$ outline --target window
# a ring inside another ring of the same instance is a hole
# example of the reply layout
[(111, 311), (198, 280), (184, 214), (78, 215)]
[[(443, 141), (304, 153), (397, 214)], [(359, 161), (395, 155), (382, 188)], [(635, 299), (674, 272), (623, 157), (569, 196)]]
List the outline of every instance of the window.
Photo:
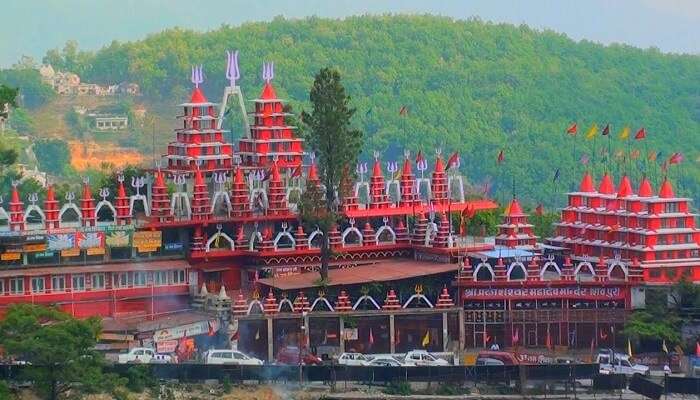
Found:
[(0, 280), (0, 295), (4, 295), (5, 293), (5, 284), (4, 280)]
[(45, 281), (44, 277), (35, 277), (31, 279), (32, 294), (33, 293), (43, 293), (45, 290)]
[(677, 213), (679, 210), (679, 204), (677, 203), (666, 203), (665, 206), (665, 212), (668, 213)]
[(63, 275), (59, 275), (55, 276), (52, 276), (52, 291), (65, 291), (66, 286), (65, 281), (65, 276)]
[(128, 287), (129, 283), (129, 279), (128, 273), (124, 272), (122, 273), (114, 274), (114, 286), (118, 288), (123, 288)]
[(185, 282), (185, 270), (174, 270), (176, 271), (172, 271), (173, 275), (172, 283), (175, 284), (184, 284)]
[(134, 272), (133, 275), (133, 285), (136, 286), (146, 286), (147, 278), (146, 272), (138, 271), (140, 272)]
[(23, 294), (24, 292), (24, 280), (25, 279), (17, 277), (19, 278), (11, 278), (9, 282), (10, 284), (9, 289), (10, 287), (10, 294)]
[(105, 278), (104, 274), (98, 273), (94, 274), (92, 274), (91, 279), (92, 288), (95, 289), (104, 289), (105, 287)]
[(153, 276), (154, 280), (154, 285), (159, 286), (163, 286), (168, 284), (168, 275), (167, 271), (155, 271)]
[(85, 276), (81, 274), (79, 275), (73, 275), (72, 278), (72, 290), (75, 291), (84, 291), (85, 289)]

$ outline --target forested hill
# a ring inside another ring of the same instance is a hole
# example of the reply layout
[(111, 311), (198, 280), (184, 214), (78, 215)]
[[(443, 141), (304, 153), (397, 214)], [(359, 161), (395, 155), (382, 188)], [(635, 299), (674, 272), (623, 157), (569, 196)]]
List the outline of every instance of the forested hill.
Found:
[[(216, 102), (224, 85), (225, 49), (240, 49), (242, 86), (248, 98), (254, 98), (260, 89), (260, 64), (265, 60), (275, 61), (275, 83), (280, 96), (291, 101), (297, 111), (304, 106), (314, 74), (325, 65), (339, 68), (357, 111), (355, 123), (366, 132), (366, 155), (378, 148), (388, 157), (398, 157), (404, 146), (432, 155), (432, 148), (441, 147), (447, 153), (458, 149), (462, 155), (461, 168), (473, 183), (490, 179), (499, 199), (509, 193), (513, 180), (519, 195), (527, 200), (562, 205), (561, 193), (577, 183), (584, 167), (579, 160), (585, 152), (598, 176), (606, 166), (600, 154), (608, 150), (608, 139), (600, 136), (588, 142), (582, 137), (594, 122), (601, 128), (611, 123), (611, 152), (640, 150), (641, 156), (636, 160), (623, 162), (612, 156), (606, 167), (616, 173), (625, 168), (638, 180), (644, 171), (658, 181), (660, 163), (674, 152), (683, 151), (686, 161), (669, 169), (678, 191), (691, 197), (700, 192), (700, 172), (697, 159), (700, 148), (700, 57), (671, 55), (619, 45), (604, 46), (588, 42), (575, 42), (561, 34), (517, 26), (425, 16), (360, 16), (339, 20), (311, 19), (289, 21), (279, 18), (270, 23), (253, 23), (202, 33), (173, 29), (130, 43), (113, 43), (94, 54), (49, 52), (46, 61), (81, 74), (88, 81), (104, 82), (137, 81), (148, 96), (175, 104), (184, 99), (189, 90), (190, 65), (204, 63), (206, 93)], [(647, 129), (647, 139), (624, 144), (616, 137), (626, 124), (635, 132), (641, 125)], [(579, 134), (575, 139), (563, 132), (573, 120), (579, 124)], [(662, 152), (656, 163), (646, 161), (648, 153)], [(497, 166), (497, 153), (504, 148), (505, 161)], [(403, 117), (398, 110), (406, 105), (409, 113)]]

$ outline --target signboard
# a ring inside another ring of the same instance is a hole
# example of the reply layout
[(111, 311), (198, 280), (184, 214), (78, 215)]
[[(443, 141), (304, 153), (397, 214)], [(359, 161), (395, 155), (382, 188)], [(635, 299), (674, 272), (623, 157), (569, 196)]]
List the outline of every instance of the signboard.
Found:
[(28, 244), (24, 245), (23, 250), (25, 252), (42, 252), (46, 251), (47, 245), (44, 243), (37, 243), (35, 244)]
[(133, 233), (132, 242), (133, 246), (137, 248), (139, 252), (148, 252), (157, 250), (162, 244), (162, 231), (138, 231)]
[(4, 253), (0, 256), (0, 260), (5, 261), (20, 260), (21, 258), (21, 253), (15, 252), (7, 252), (9, 253)]
[(184, 246), (183, 245), (182, 243), (166, 243), (164, 247), (165, 250), (171, 251), (175, 251), (182, 250)]
[(105, 244), (105, 236), (104, 232), (78, 232), (76, 235), (76, 239), (77, 247), (81, 249), (98, 248), (103, 248)]
[(76, 247), (76, 237), (74, 233), (66, 233), (64, 234), (53, 234), (47, 236), (47, 249), (53, 251), (59, 251), (67, 249), (72, 249)]
[(37, 258), (50, 258), (54, 257), (55, 253), (56, 252), (50, 251), (46, 251), (42, 252), (34, 254), (34, 257)]
[(468, 288), (464, 290), (465, 300), (478, 299), (509, 298), (507, 299), (534, 299), (557, 298), (574, 298), (604, 300), (609, 299), (624, 299), (625, 295), (625, 291), (619, 287), (596, 287), (566, 286), (566, 287), (500, 288)]
[(62, 250), (61, 252), (61, 256), (64, 257), (75, 257), (80, 255), (80, 249), (74, 248), (76, 249), (70, 249)]
[(86, 254), (89, 255), (104, 255), (105, 253), (105, 248), (103, 247), (101, 248), (91, 248), (87, 249)]
[(156, 330), (153, 336), (153, 341), (158, 342), (178, 339), (180, 338), (209, 333), (209, 321), (201, 321), (194, 323), (166, 329)]
[(129, 231), (114, 231), (106, 233), (105, 240), (106, 246), (111, 247), (109, 248), (116, 247), (130, 247), (131, 243), (131, 236)]
[(344, 336), (344, 340), (358, 340), (358, 329), (356, 328), (344, 328), (343, 335)]
[(178, 340), (165, 340), (167, 341), (156, 342), (156, 351), (159, 353), (171, 353), (175, 352), (175, 350), (178, 344)]

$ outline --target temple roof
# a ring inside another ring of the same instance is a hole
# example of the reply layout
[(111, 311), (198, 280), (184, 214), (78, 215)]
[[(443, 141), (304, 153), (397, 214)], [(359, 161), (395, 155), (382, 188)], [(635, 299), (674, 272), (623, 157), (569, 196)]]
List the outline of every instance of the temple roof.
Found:
[(195, 87), (193, 91), (191, 96), (190, 103), (197, 104), (202, 103), (206, 103), (208, 102), (202, 91), (199, 87)]
[(523, 212), (522, 208), (516, 198), (513, 198), (504, 215), (510, 217), (521, 217), (526, 215)]
[(617, 196), (620, 197), (626, 197), (632, 195), (633, 193), (630, 181), (627, 175), (623, 175), (621, 179), (618, 187)]
[(659, 193), (659, 197), (664, 198), (674, 198), (675, 196), (672, 186), (668, 180), (669, 179), (665, 178), (660, 188)]
[(609, 174), (605, 173), (602, 179), (601, 180), (598, 192), (602, 194), (612, 194), (615, 192), (614, 185), (611, 178)]
[(639, 197), (651, 197), (655, 194), (653, 194), (653, 190), (650, 181), (645, 177), (644, 176), (642, 180), (640, 183), (638, 194)]
[(270, 82), (266, 82), (264, 86), (260, 96), (262, 100), (276, 100), (277, 98), (276, 92), (275, 92), (274, 88)]
[(593, 181), (592, 177), (588, 171), (586, 171), (581, 181), (579, 191), (581, 192), (590, 193), (595, 192), (594, 182)]

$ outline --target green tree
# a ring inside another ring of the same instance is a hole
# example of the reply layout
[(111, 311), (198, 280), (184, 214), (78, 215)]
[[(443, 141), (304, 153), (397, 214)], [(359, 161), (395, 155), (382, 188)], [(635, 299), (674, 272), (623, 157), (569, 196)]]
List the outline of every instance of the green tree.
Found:
[(67, 143), (65, 141), (58, 139), (42, 139), (34, 142), (34, 152), (38, 161), (41, 170), (49, 172), (54, 175), (63, 175), (70, 164), (71, 160), (70, 153)]
[(331, 225), (337, 219), (338, 205), (337, 192), (340, 188), (341, 179), (344, 170), (355, 164), (362, 145), (362, 131), (351, 128), (351, 120), (356, 110), (350, 107), (350, 98), (346, 93), (341, 81), (340, 73), (335, 69), (323, 68), (316, 76), (309, 95), (312, 106), (312, 113), (302, 112), (302, 121), (306, 128), (305, 134), (308, 145), (317, 154), (320, 178), (325, 188), (325, 213), (315, 215), (306, 211), (301, 217), (306, 221), (316, 223), (323, 232), (323, 237), (321, 249), (321, 279), (326, 281), (328, 277), (328, 267), (331, 254), (329, 243), (328, 232)]
[(35, 388), (47, 399), (54, 400), (64, 397), (70, 390), (92, 391), (102, 384), (102, 371), (103, 357), (93, 349), (101, 328), (98, 319), (79, 320), (54, 308), (28, 304), (15, 304), (10, 307), (0, 324), (0, 345), (8, 355), (32, 364), (23, 372), (25, 379), (33, 382)]
[(26, 110), (22, 108), (14, 109), (10, 115), (9, 122), (10, 126), (17, 132), (23, 134), (31, 134), (35, 133), (35, 129), (34, 122), (32, 118)]
[[(4, 105), (0, 109), (0, 113), (5, 104), (7, 104), (12, 107), (16, 107), (17, 106), (16, 102), (16, 98), (19, 92), (19, 88), (14, 88), (0, 83), (0, 105)], [(7, 115), (4, 116), (7, 117)]]
[(0, 70), (0, 84), (20, 89), (18, 95), (22, 106), (32, 109), (37, 108), (42, 106), (55, 97), (55, 93), (53, 89), (42, 81), (38, 70), (26, 68), (21, 68), (17, 69), (10, 69)]

